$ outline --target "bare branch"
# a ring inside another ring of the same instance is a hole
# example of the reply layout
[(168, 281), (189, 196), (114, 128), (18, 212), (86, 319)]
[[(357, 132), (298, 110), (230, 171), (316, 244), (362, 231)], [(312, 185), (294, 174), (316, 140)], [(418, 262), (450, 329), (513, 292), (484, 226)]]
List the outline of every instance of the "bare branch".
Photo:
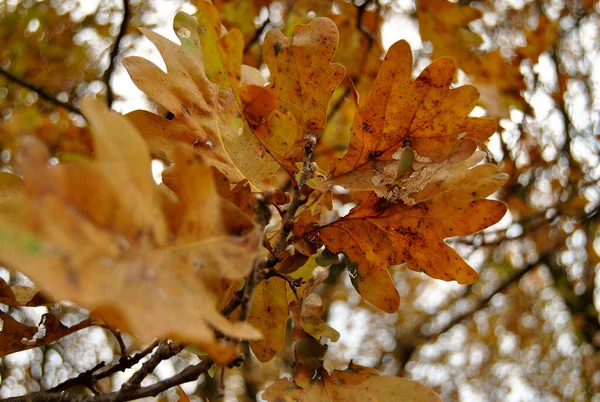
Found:
[(156, 351), (149, 360), (146, 361), (138, 371), (134, 373), (130, 379), (122, 385), (121, 390), (126, 391), (138, 388), (143, 380), (163, 361), (168, 359), (180, 352), (182, 348), (180, 345), (175, 345), (166, 341), (161, 341)]
[(129, 0), (123, 0), (123, 16), (118, 34), (117, 35), (110, 54), (110, 63), (103, 75), (103, 80), (106, 86), (107, 92), (107, 104), (110, 109), (114, 100), (114, 94), (110, 82), (113, 73), (116, 66), (116, 62), (119, 55), (120, 44), (126, 32), (130, 13)]
[(86, 395), (73, 394), (62, 392), (39, 392), (28, 395), (4, 399), (8, 402), (121, 402), (130, 401), (146, 397), (153, 397), (171, 388), (184, 383), (197, 380), (201, 374), (206, 373), (214, 363), (211, 359), (207, 359), (193, 366), (188, 367), (178, 374), (149, 386), (125, 391), (117, 391), (101, 395), (90, 396)]

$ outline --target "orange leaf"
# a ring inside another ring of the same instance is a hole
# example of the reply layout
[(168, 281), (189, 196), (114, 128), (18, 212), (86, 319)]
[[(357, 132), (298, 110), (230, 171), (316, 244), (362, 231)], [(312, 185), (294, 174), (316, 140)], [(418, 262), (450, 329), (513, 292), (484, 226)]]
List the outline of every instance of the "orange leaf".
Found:
[(394, 44), (389, 50), (369, 95), (366, 110), (358, 108), (353, 125), (348, 152), (341, 159), (333, 160), (330, 169), (330, 178), (339, 180), (340, 177), (361, 170), (370, 170), (377, 163), (397, 160), (399, 151), (408, 146), (416, 153), (416, 160), (423, 163), (440, 162), (445, 159), (465, 141), (483, 141), (495, 132), (496, 122), (490, 119), (467, 117), (475, 105), (479, 95), (474, 86), (466, 86), (453, 89), (449, 88), (454, 76), (455, 68), (451, 59), (439, 59), (425, 69), (415, 81), (411, 80), (412, 64), (412, 54), (409, 46), (404, 40)]

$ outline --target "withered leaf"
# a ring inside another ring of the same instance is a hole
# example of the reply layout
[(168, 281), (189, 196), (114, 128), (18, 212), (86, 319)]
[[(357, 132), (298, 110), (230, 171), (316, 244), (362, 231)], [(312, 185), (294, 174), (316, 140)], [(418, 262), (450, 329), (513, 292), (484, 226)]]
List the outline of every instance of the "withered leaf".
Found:
[[(179, 147), (175, 151), (177, 163), (167, 180), (172, 189), (170, 205), (163, 200), (168, 195), (152, 181), (148, 148), (135, 128), (128, 120), (90, 100), (83, 102), (83, 110), (93, 131), (96, 152), (94, 160), (47, 166), (43, 147), (36, 141), (25, 141), (19, 158), (25, 181), (27, 200), (23, 205), (8, 204), (1, 207), (2, 236), (0, 243), (0, 261), (8, 267), (20, 270), (55, 297), (79, 303), (110, 324), (128, 331), (145, 341), (158, 337), (171, 337), (199, 345), (217, 360), (228, 361), (237, 351), (236, 346), (216, 340), (211, 326), (234, 338), (258, 339), (259, 333), (247, 324), (228, 322), (216, 309), (220, 278), (241, 278), (249, 272), (258, 247), (258, 234), (247, 217), (232, 204), (218, 196), (209, 168), (193, 150)], [(178, 213), (162, 208), (173, 207)]]
[(465, 285), (475, 281), (478, 275), (451, 247), (444, 243), (443, 238), (472, 234), (488, 227), (500, 220), (506, 212), (506, 205), (498, 201), (453, 197), (450, 192), (445, 196), (418, 203), (411, 206), (401, 203), (392, 203), (371, 193), (366, 199), (343, 218), (319, 229), (322, 240), (331, 251), (346, 253), (352, 261), (357, 262), (357, 281), (359, 293), (367, 300), (387, 312), (395, 312), (399, 306), (399, 295), (387, 270), (387, 266), (400, 264), (406, 262), (411, 270), (422, 271), (434, 278), (446, 280), (455, 280)]
[(55, 341), (80, 330), (94, 325), (92, 320), (85, 320), (70, 327), (63, 325), (58, 318), (50, 314), (43, 315), (38, 326), (31, 327), (18, 321), (9, 314), (0, 311), (0, 358), (12, 353), (50, 344)]

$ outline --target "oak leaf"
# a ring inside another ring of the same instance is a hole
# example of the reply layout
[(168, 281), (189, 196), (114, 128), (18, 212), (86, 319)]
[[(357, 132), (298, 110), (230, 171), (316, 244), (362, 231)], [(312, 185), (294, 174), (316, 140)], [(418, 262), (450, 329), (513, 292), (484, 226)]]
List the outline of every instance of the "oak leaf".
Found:
[(441, 402), (441, 398), (431, 389), (415, 381), (404, 378), (385, 376), (381, 376), (377, 370), (357, 365), (351, 363), (347, 369), (342, 371), (336, 370), (330, 373), (322, 369), (318, 370), (318, 375), (313, 376), (305, 375), (301, 376), (297, 375), (293, 381), (286, 379), (281, 379), (266, 389), (262, 396), (266, 400), (271, 402), (336, 401), (364, 401), (385, 402), (389, 401), (408, 402)]
[(218, 279), (243, 277), (250, 271), (254, 255), (258, 249), (258, 234), (250, 220), (232, 204), (218, 196), (209, 168), (193, 150), (179, 147), (175, 150), (176, 164), (166, 181), (172, 189), (157, 187), (150, 173), (150, 158), (147, 146), (135, 128), (127, 119), (105, 109), (94, 101), (85, 100), (82, 107), (94, 135), (95, 159), (47, 167), (45, 150), (38, 142), (25, 139), (19, 158), (25, 181), (27, 203), (2, 205), (0, 216), (2, 227), (0, 259), (6, 266), (20, 270), (55, 297), (80, 304), (111, 325), (127, 330), (146, 342), (156, 337), (171, 337), (198, 344), (217, 360), (228, 361), (237, 351), (235, 346), (216, 340), (212, 327), (235, 338), (259, 338), (258, 332), (246, 324), (229, 323), (215, 308), (219, 294)]
[(58, 318), (50, 314), (44, 314), (41, 318), (40, 323), (36, 326), (29, 326), (18, 321), (9, 314), (0, 311), (0, 358), (13, 353), (41, 346), (48, 345), (62, 338), (75, 332), (94, 325), (91, 319), (85, 320), (70, 327), (63, 325)]
[(280, 30), (272, 30), (267, 33), (263, 46), (263, 55), (271, 75), (270, 87), (279, 100), (280, 111), (292, 113), (295, 117), (297, 124), (296, 142), (302, 142), (305, 133), (314, 133), (319, 137), (325, 125), (328, 106), (333, 92), (344, 76), (345, 68), (337, 63), (331, 63), (338, 45), (339, 37), (338, 30), (334, 22), (327, 18), (316, 18), (307, 25), (295, 25), (292, 38), (287, 38)]
[(496, 201), (482, 200), (500, 187), (507, 178), (494, 165), (475, 166), (485, 155), (475, 151), (477, 142), (485, 140), (495, 131), (495, 120), (467, 116), (479, 97), (473, 86), (450, 89), (455, 69), (451, 59), (439, 59), (424, 70), (416, 80), (411, 79), (412, 61), (410, 48), (406, 42), (400, 40), (389, 49), (367, 101), (367, 109), (357, 108), (348, 153), (331, 163), (329, 178), (318, 189), (337, 184), (358, 192), (359, 205), (345, 217), (318, 229), (308, 229), (298, 235), (306, 236), (317, 232), (329, 251), (346, 253), (353, 262), (350, 271), (359, 292), (364, 298), (387, 312), (396, 311), (399, 305), (399, 295), (385, 266), (406, 262), (411, 269), (424, 272), (435, 278), (471, 284), (478, 275), (457, 253), (443, 242), (446, 237), (469, 234), (482, 230), (498, 221), (506, 211), (505, 205)]
[(443, 161), (466, 141), (484, 141), (494, 133), (497, 123), (492, 119), (468, 117), (468, 115), (476, 104), (478, 96), (477, 90), (472, 85), (451, 89), (449, 87), (453, 80), (455, 69), (452, 59), (438, 59), (424, 70), (416, 80), (412, 80), (412, 55), (409, 45), (403, 40), (392, 45), (387, 54), (369, 95), (366, 109), (358, 108), (354, 119), (348, 152), (341, 158), (331, 162), (328, 184), (336, 184), (346, 182), (345, 175), (353, 176), (365, 170), (370, 173), (376, 164), (397, 163), (403, 148), (410, 147), (417, 156), (417, 161), (425, 163), (438, 163)]
[[(151, 31), (142, 29), (143, 34), (156, 46), (165, 61), (167, 69), (166, 73), (148, 60), (138, 57), (125, 58), (124, 64), (136, 85), (148, 95), (168, 110), (172, 115), (171, 120), (149, 112), (139, 110), (127, 114), (148, 141), (153, 156), (172, 161), (174, 149), (180, 141), (194, 146), (205, 159), (208, 164), (217, 168), (234, 184), (247, 179), (254, 188), (262, 189), (273, 181), (279, 165), (252, 130), (258, 127), (250, 125), (251, 119), (245, 116), (245, 107), (240, 91), (241, 85), (252, 85), (263, 93), (264, 79), (258, 70), (242, 65), (243, 38), (237, 29), (223, 35), (217, 13), (208, 1), (199, 1), (199, 20), (184, 13), (178, 13), (175, 18), (174, 28), (182, 44), (178, 45)], [(269, 135), (284, 137), (289, 134), (289, 127), (294, 126), (293, 117), (278, 113), (275, 128), (268, 122), (261, 121), (269, 117), (275, 106), (269, 104), (261, 110), (266, 116), (252, 116), (260, 121)]]

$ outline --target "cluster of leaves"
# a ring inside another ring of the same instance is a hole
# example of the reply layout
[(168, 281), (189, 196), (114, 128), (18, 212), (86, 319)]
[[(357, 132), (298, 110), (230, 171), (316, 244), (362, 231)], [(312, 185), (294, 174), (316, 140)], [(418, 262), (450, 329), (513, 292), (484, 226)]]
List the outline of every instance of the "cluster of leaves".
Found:
[[(55, 300), (68, 300), (90, 310), (91, 318), (68, 328), (49, 312), (37, 326), (27, 326), (2, 311), (1, 355), (48, 344), (92, 324), (122, 330), (145, 343), (159, 337), (201, 348), (205, 365), (190, 371), (198, 375), (213, 364), (237, 364), (245, 340), (259, 361), (268, 362), (292, 344), (293, 378), (279, 380), (262, 394), (266, 400), (346, 400), (366, 395), (379, 400), (435, 400), (431, 390), (406, 378), (380, 376), (377, 371), (351, 363), (345, 371), (325, 354), (341, 335), (327, 323), (331, 302), (349, 290), (334, 284), (343, 268), (366, 305), (397, 315), (396, 355), (400, 376), (417, 348), (486, 306), (495, 294), (522, 280), (525, 285), (514, 313), (492, 313), (491, 324), (534, 338), (536, 331), (521, 328), (521, 313), (539, 301), (532, 294), (548, 284), (543, 269), (550, 268), (554, 285), (567, 304), (582, 339), (597, 348), (598, 320), (592, 305), (597, 208), (588, 203), (594, 182), (593, 158), (578, 156), (572, 137), (585, 144), (597, 119), (588, 119), (588, 127), (577, 121), (568, 97), (591, 73), (575, 61), (590, 55), (558, 44), (597, 16), (592, 3), (578, 2), (562, 9), (548, 2), (530, 2), (520, 10), (499, 2), (458, 2), (419, 0), (416, 5), (421, 37), (433, 44), (432, 62), (413, 80), (413, 52), (404, 40), (393, 44), (385, 54), (380, 40), (383, 15), (393, 11), (376, 1), (295, 2), (291, 4), (270, 1), (238, 2), (197, 0), (195, 16), (178, 13), (173, 24), (180, 45), (144, 28), (140, 32), (156, 46), (166, 65), (166, 73), (146, 59), (133, 56), (122, 61), (135, 84), (159, 107), (160, 114), (140, 110), (121, 116), (88, 99), (80, 106), (87, 128), (67, 118), (66, 132), (55, 129), (56, 115), (46, 115), (47, 123), (31, 126), (12, 115), (1, 147), (13, 151), (5, 173), (0, 174), (0, 263), (27, 275)], [(509, 206), (513, 228), (522, 229), (516, 240), (504, 229), (455, 242), (461, 249), (478, 250), (487, 260), (483, 284), (469, 287), (447, 308), (456, 318), (436, 331), (435, 325), (410, 319), (425, 275), (404, 273), (406, 267), (436, 279), (472, 285), (479, 275), (444, 239), (475, 234), (501, 220)], [(29, 287), (1, 284), (1, 303), (17, 308), (54, 305), (48, 297)], [(569, 271), (560, 265), (562, 253), (575, 248), (575, 231), (586, 232), (587, 268)], [(540, 123), (534, 99), (541, 94), (553, 101), (565, 131)], [(545, 58), (553, 62), (555, 83), (531, 66)], [(483, 94), (470, 85), (455, 86), (455, 62)], [(152, 159), (166, 166), (159, 185), (151, 178)], [(502, 121), (470, 115), (475, 105), (484, 105), (489, 115)], [(154, 356), (170, 357), (180, 349), (161, 345)], [(465, 316), (458, 303), (475, 299), (476, 308)], [(260, 14), (268, 9), (268, 19), (257, 26), (248, 16)], [(502, 133), (499, 148), (486, 142), (497, 129)], [(349, 213), (341, 217), (332, 205), (353, 204)], [(553, 190), (549, 201), (537, 201), (548, 182)], [(523, 265), (521, 244), (534, 244)], [(20, 113), (45, 116), (44, 112), (13, 108)], [(45, 79), (14, 70), (37, 83)], [(502, 202), (485, 198), (499, 190)], [(50, 92), (62, 92), (67, 85), (58, 83)], [(258, 67), (269, 73), (268, 84)], [(593, 372), (594, 358), (585, 363)]]

